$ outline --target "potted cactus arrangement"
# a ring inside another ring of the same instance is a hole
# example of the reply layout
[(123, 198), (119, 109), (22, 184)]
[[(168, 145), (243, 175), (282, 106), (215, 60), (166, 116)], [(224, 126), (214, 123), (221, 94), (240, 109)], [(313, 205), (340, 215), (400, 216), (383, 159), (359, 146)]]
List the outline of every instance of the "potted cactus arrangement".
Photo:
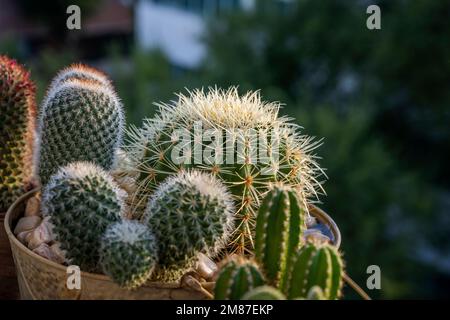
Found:
[[(321, 142), (300, 133), (300, 128), (288, 118), (279, 115), (280, 104), (264, 102), (257, 91), (240, 96), (236, 88), (199, 90), (177, 95), (176, 101), (158, 104), (159, 110), (153, 118), (144, 120), (142, 127), (126, 129), (123, 107), (108, 76), (93, 68), (77, 63), (59, 72), (51, 82), (36, 117), (33, 101), (34, 89), (22, 72), (2, 66), (6, 58), (0, 61), (0, 90), (2, 101), (2, 132), (15, 132), (7, 126), (21, 126), (5, 145), (13, 147), (1, 151), (2, 198), (17, 199), (12, 205), (10, 199), (5, 225), (14, 256), (22, 298), (47, 299), (333, 299), (340, 298), (344, 275), (342, 258), (338, 250), (340, 239), (339, 230), (331, 219), (313, 204), (323, 192), (321, 178), (324, 174), (312, 152)], [(73, 289), (68, 282), (74, 266), (80, 269), (80, 284)], [(30, 181), (35, 181), (35, 189), (19, 197)], [(17, 192), (9, 187), (18, 180)], [(37, 126), (34, 140), (34, 125), (36, 120)], [(8, 160), (17, 160), (10, 166)]]

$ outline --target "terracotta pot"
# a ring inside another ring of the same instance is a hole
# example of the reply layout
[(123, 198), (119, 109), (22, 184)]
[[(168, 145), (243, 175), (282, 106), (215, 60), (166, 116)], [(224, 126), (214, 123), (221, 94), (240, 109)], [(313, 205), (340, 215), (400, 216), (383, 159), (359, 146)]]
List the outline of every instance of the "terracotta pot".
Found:
[(27, 200), (39, 191), (35, 189), (22, 196), (9, 208), (4, 221), (5, 228), (11, 247), (16, 267), (21, 298), (34, 300), (49, 299), (162, 299), (189, 299), (194, 300), (211, 298), (211, 296), (192, 275), (188, 275), (178, 283), (162, 283), (150, 282), (135, 290), (128, 290), (121, 288), (105, 275), (81, 272), (81, 286), (80, 290), (75, 289), (69, 290), (66, 285), (68, 276), (66, 266), (55, 263), (36, 254), (23, 245), (15, 236), (11, 230), (24, 211), (24, 206)]

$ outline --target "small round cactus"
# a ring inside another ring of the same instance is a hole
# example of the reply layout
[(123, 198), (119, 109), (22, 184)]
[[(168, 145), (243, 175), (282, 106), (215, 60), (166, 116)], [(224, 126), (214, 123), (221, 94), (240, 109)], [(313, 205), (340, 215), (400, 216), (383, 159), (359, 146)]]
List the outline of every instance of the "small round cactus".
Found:
[(100, 262), (103, 272), (114, 280), (118, 285), (129, 289), (133, 289), (138, 287), (145, 283), (150, 277), (157, 263), (157, 244), (154, 236), (148, 227), (136, 221), (130, 220), (124, 220), (110, 225), (101, 239), (100, 254)]
[(227, 299), (232, 300), (240, 300), (246, 293), (254, 288), (264, 285), (264, 279), (256, 264), (249, 260), (239, 257), (237, 259), (233, 259), (227, 262), (221, 269), (217, 277), (215, 286), (214, 297), (218, 300), (223, 300)]
[(47, 183), (51, 175), (55, 173), (59, 167), (78, 161), (87, 161), (92, 162), (107, 170), (113, 166), (117, 149), (121, 146), (124, 121), (122, 106), (115, 92), (109, 87), (103, 85), (97, 81), (73, 79), (69, 79), (49, 91), (40, 112), (38, 136), (40, 149), (36, 150), (35, 160), (39, 176), (43, 185)]
[(272, 182), (280, 181), (297, 188), (305, 209), (309, 201), (322, 192), (320, 177), (323, 173), (318, 165), (312, 152), (321, 143), (313, 138), (300, 134), (298, 126), (290, 122), (289, 118), (278, 116), (280, 104), (263, 102), (258, 92), (250, 92), (240, 97), (237, 88), (233, 87), (227, 90), (212, 88), (206, 93), (202, 90), (191, 91), (187, 96), (179, 93), (177, 101), (170, 105), (160, 104), (159, 113), (152, 119), (148, 119), (140, 129), (132, 129), (129, 133), (130, 142), (127, 150), (134, 163), (134, 172), (129, 174), (137, 175), (138, 187), (136, 193), (134, 206), (138, 208), (142, 207), (142, 199), (146, 199), (155, 189), (162, 180), (184, 168), (193, 168), (213, 174), (222, 180), (232, 193), (237, 209), (235, 213), (236, 223), (232, 241), (235, 251), (241, 253), (255, 249), (253, 240), (257, 208)]
[(321, 242), (313, 240), (309, 240), (297, 253), (293, 261), (290, 273), (289, 283), (285, 292), (290, 299), (305, 297), (311, 292), (311, 296), (317, 295), (312, 290), (313, 287), (318, 286), (323, 292), (323, 297), (328, 300), (333, 300), (338, 299), (341, 293), (343, 273), (343, 263), (340, 255), (337, 249), (333, 246), (325, 242)]
[(253, 289), (246, 293), (241, 299), (242, 300), (286, 300), (286, 298), (279, 290), (275, 288), (270, 286), (265, 285)]
[(309, 291), (306, 297), (307, 300), (326, 300), (322, 289), (318, 286), (313, 286)]
[(274, 186), (268, 193), (259, 209), (256, 223), (255, 244), (255, 255), (257, 260), (263, 267), (267, 281), (271, 284), (283, 288), (286, 284), (288, 279), (290, 265), (292, 258), (297, 251), (300, 245), (303, 232), (306, 228), (305, 215), (301, 202), (295, 189), (279, 184)]
[(97, 271), (98, 267), (100, 240), (103, 234), (109, 225), (120, 220), (125, 210), (124, 199), (126, 195), (124, 191), (120, 190), (110, 176), (98, 166), (90, 163), (78, 162), (61, 168), (56, 174), (52, 176), (49, 182), (45, 187), (42, 194), (42, 210), (44, 216), (49, 216), (56, 239), (61, 244), (61, 248), (67, 252), (66, 256), (71, 263), (77, 265), (84, 271)]
[(0, 55), (0, 212), (6, 211), (16, 198), (17, 198), (25, 191), (32, 179), (32, 152), (35, 135), (35, 122), (36, 114), (35, 91), (35, 86), (30, 77), (29, 72), (15, 61), (5, 56)]
[(154, 274), (154, 280), (171, 281), (176, 281), (190, 268), (195, 265), (198, 253), (203, 253), (211, 257), (215, 256), (219, 251), (224, 248), (231, 233), (234, 206), (227, 190), (218, 180), (211, 175), (195, 171), (188, 172), (184, 171), (176, 175), (168, 178), (156, 191), (149, 201), (142, 220), (148, 225), (157, 238), (159, 257), (159, 264)]

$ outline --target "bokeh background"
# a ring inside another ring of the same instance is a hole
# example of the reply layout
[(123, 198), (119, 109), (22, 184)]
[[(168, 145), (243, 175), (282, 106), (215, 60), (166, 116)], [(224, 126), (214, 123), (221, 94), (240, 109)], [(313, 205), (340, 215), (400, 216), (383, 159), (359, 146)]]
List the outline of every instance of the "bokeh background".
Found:
[[(374, 264), (380, 266), (382, 274), (381, 290), (368, 291), (373, 298), (450, 298), (450, 1), (446, 0), (283, 0), (114, 0), (92, 1), (59, 0), (55, 1), (0, 0), (0, 53), (14, 57), (31, 69), (32, 77), (38, 84), (38, 97), (40, 102), (50, 80), (61, 67), (81, 61), (102, 69), (110, 75), (126, 108), (128, 123), (139, 125), (144, 117), (151, 117), (155, 110), (154, 102), (172, 100), (175, 92), (201, 87), (238, 85), (242, 92), (259, 89), (266, 100), (278, 100), (285, 104), (282, 113), (290, 115), (303, 127), (305, 133), (324, 138), (324, 145), (317, 151), (329, 178), (325, 185), (328, 196), (322, 198), (321, 207), (331, 214), (341, 228), (348, 274), (365, 287), (367, 266)], [(372, 3), (381, 7), (382, 30), (368, 30), (366, 9)], [(76, 4), (81, 8), (81, 30), (66, 29), (67, 5)], [(345, 289), (346, 298), (356, 298), (351, 290)]]

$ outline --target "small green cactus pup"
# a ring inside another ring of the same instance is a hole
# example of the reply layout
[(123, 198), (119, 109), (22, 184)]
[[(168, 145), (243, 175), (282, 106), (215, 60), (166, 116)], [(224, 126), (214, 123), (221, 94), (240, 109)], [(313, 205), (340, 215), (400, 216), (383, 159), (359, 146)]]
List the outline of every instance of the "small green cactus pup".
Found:
[(275, 288), (270, 286), (265, 285), (253, 289), (246, 293), (241, 299), (242, 300), (286, 300), (286, 298), (279, 290)]
[(318, 286), (313, 286), (309, 291), (306, 298), (308, 300), (326, 300), (322, 289)]
[(258, 211), (256, 226), (255, 241), (255, 253), (256, 259), (263, 268), (267, 281), (272, 285), (282, 288), (286, 285), (289, 275), (290, 264), (301, 243), (301, 236), (306, 228), (305, 217), (306, 215), (302, 207), (302, 203), (298, 196), (297, 191), (287, 186), (279, 184), (272, 187), (264, 199)]
[(189, 172), (185, 171), (170, 177), (161, 184), (149, 201), (148, 205), (142, 220), (149, 226), (157, 238), (159, 257), (159, 264), (152, 278), (166, 282), (177, 281), (187, 270), (195, 265), (198, 253), (203, 253), (210, 257), (214, 257), (217, 253), (225, 247), (230, 236), (233, 225), (233, 214), (234, 208), (231, 196), (223, 184), (210, 174), (194, 171)]
[(341, 293), (343, 273), (343, 263), (340, 254), (336, 248), (328, 243), (309, 240), (297, 253), (292, 264), (290, 275), (289, 284), (285, 290), (288, 298), (292, 299), (300, 297), (306, 297), (310, 291), (315, 286), (321, 287), (325, 299), (332, 300), (338, 299)]
[(237, 208), (235, 213), (236, 225), (232, 240), (235, 250), (240, 253), (254, 248), (253, 237), (257, 209), (263, 196), (271, 182), (280, 181), (297, 187), (302, 201), (306, 204), (310, 198), (315, 197), (321, 192), (321, 184), (318, 180), (322, 171), (315, 161), (315, 157), (312, 152), (321, 142), (300, 134), (298, 125), (290, 123), (290, 119), (279, 115), (280, 104), (263, 102), (258, 92), (250, 92), (240, 97), (237, 89), (233, 87), (227, 90), (212, 88), (206, 93), (202, 90), (191, 91), (188, 96), (178, 94), (179, 99), (170, 105), (160, 104), (158, 113), (155, 118), (146, 120), (140, 129), (132, 129), (129, 133), (130, 143), (127, 151), (134, 162), (134, 171), (138, 173), (138, 185), (135, 208), (139, 209), (158, 184), (169, 175), (174, 174), (182, 168), (194, 168), (211, 173), (222, 179), (233, 195)]
[(5, 56), (0, 55), (0, 212), (6, 211), (13, 201), (23, 193), (28, 186), (32, 179), (32, 152), (35, 135), (35, 122), (36, 114), (35, 91), (35, 86), (30, 77), (29, 72), (15, 61)]
[(115, 92), (109, 87), (103, 85), (96, 81), (89, 80), (69, 79), (50, 90), (41, 109), (38, 134), (40, 150), (36, 150), (35, 159), (39, 176), (43, 185), (47, 183), (51, 175), (55, 173), (59, 167), (78, 161), (87, 161), (92, 162), (107, 170), (111, 169), (115, 160), (116, 151), (121, 144), (124, 121), (124, 116), (122, 106)]
[(124, 199), (126, 196), (125, 192), (118, 188), (116, 184), (106, 172), (98, 166), (90, 163), (78, 162), (61, 168), (56, 174), (52, 176), (49, 182), (45, 187), (42, 194), (42, 211), (44, 216), (50, 216), (50, 222), (53, 226), (53, 231), (63, 250), (67, 250), (66, 256), (72, 264), (76, 264), (84, 271), (97, 271), (98, 267), (100, 240), (103, 234), (109, 225), (120, 220), (122, 215), (125, 211)]
[(215, 299), (220, 300), (240, 300), (246, 293), (255, 288), (264, 285), (264, 279), (262, 274), (259, 270), (257, 265), (253, 262), (240, 257), (236, 257), (238, 258), (230, 260), (224, 264), (219, 273), (216, 280), (214, 295)]
[(136, 221), (130, 220), (124, 220), (110, 225), (101, 239), (100, 254), (100, 262), (103, 272), (114, 280), (120, 286), (130, 289), (136, 288), (144, 284), (150, 277), (157, 263), (158, 258), (157, 253), (157, 244), (154, 236), (148, 227)]

